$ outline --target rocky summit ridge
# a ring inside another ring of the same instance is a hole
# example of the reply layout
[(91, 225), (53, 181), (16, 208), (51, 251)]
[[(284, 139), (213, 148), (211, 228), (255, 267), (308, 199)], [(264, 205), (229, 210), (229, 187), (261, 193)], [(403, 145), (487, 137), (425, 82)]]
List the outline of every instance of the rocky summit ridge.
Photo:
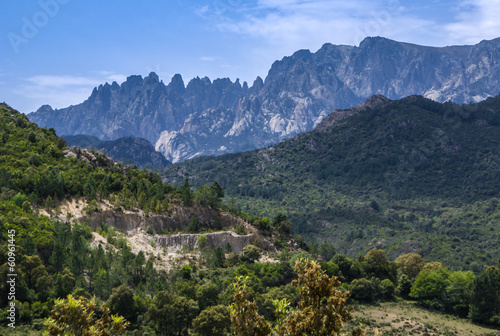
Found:
[(416, 94), (441, 102), (448, 101), (459, 103), (476, 102), (500, 93), (500, 38), (483, 42), (470, 46), (429, 47), (399, 42), (379, 37), (368, 37), (357, 46), (325, 44), (316, 52), (301, 50), (273, 64), (265, 80), (258, 77), (251, 86), (227, 79), (194, 78), (186, 85), (180, 75), (176, 74), (166, 86), (154, 72), (145, 77), (131, 76), (121, 85), (115, 82), (95, 88), (89, 98), (81, 104), (57, 110), (46, 105), (28, 115), (29, 119), (44, 127), (54, 127), (59, 134), (73, 135), (80, 134), (96, 136), (103, 140), (113, 140), (127, 136), (141, 137), (152, 143), (169, 161), (176, 162), (203, 155), (216, 155), (265, 147), (313, 128), (335, 109), (345, 109), (361, 103), (372, 95), (380, 94), (390, 99), (397, 99)]

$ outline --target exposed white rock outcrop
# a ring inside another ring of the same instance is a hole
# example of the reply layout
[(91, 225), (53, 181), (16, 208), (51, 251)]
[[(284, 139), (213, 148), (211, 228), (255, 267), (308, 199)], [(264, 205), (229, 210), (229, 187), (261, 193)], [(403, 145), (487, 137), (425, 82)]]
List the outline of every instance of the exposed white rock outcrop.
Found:
[[(106, 209), (92, 213), (88, 218), (82, 215), (76, 218), (81, 221), (86, 220), (95, 231), (104, 223), (130, 236), (145, 232), (147, 228), (151, 228), (154, 233), (150, 238), (155, 240), (156, 245), (164, 247), (170, 252), (178, 252), (184, 249), (192, 250), (198, 247), (198, 237), (204, 234), (207, 238), (207, 246), (213, 248), (218, 246), (225, 247), (228, 243), (234, 253), (241, 253), (244, 247), (252, 243), (256, 244), (264, 250), (274, 251), (275, 249), (271, 242), (256, 229), (241, 219), (230, 214), (213, 209), (194, 206), (188, 207), (176, 206), (169, 215), (145, 215), (141, 212), (121, 211)], [(239, 235), (231, 231), (206, 232), (198, 234), (158, 234), (158, 232), (171, 231), (169, 232), (184, 231), (187, 227), (192, 217), (196, 218), (202, 227), (209, 227), (217, 225), (221, 227), (234, 227), (239, 224), (246, 228), (247, 234)]]

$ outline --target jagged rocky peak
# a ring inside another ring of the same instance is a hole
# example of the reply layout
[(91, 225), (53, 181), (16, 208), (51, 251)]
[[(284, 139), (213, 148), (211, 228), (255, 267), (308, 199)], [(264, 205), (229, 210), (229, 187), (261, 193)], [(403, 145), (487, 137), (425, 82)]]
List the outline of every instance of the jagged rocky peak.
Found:
[(312, 56), (312, 54), (309, 49), (304, 49), (297, 51), (292, 55), (291, 59), (296, 61), (301, 59), (310, 60)]
[(385, 96), (378, 94), (370, 97), (363, 103), (357, 105), (351, 108), (343, 110), (338, 109), (334, 110), (317, 125), (314, 129), (320, 131), (324, 130), (328, 128), (339, 121), (347, 117), (366, 110), (367, 109), (379, 109), (389, 104), (392, 101)]
[(47, 105), (43, 105), (35, 112), (40, 113), (49, 113), (54, 111), (54, 110), (50, 105), (46, 104)]
[(391, 100), (384, 96), (380, 94), (376, 94), (367, 99), (363, 104), (359, 105), (358, 106), (363, 109), (367, 108), (374, 109), (381, 108), (389, 103)]
[[(165, 88), (164, 84), (156, 73), (152, 72), (144, 78), (140, 75), (135, 75), (127, 77), (126, 81), (120, 85), (114, 81), (111, 85), (108, 82), (93, 89), (92, 93), (89, 99), (92, 102), (96, 102), (100, 103), (105, 102), (108, 104), (112, 104), (112, 100), (121, 100), (120, 96), (125, 97), (125, 100), (129, 100), (131, 94), (132, 95), (137, 94), (138, 90), (151, 89), (159, 89), (161, 90)], [(111, 97), (115, 95), (115, 99)], [(106, 108), (112, 108), (110, 106)]]
[(179, 74), (175, 74), (172, 78), (170, 83), (168, 84), (167, 88), (169, 93), (174, 94), (178, 96), (180, 96), (184, 95), (185, 89), (185, 85), (181, 75)]
[(198, 77), (191, 79), (186, 86), (180, 75), (175, 75), (166, 87), (154, 72), (144, 78), (131, 75), (117, 90), (117, 84), (105, 85), (95, 89), (90, 99), (79, 105), (54, 111), (44, 107), (27, 117), (44, 127), (54, 127), (59, 134), (79, 134), (94, 135), (107, 141), (130, 135), (146, 139), (173, 162), (202, 155), (216, 155), (265, 147), (313, 128), (334, 110), (339, 118), (353, 110), (342, 110), (364, 103), (365, 108), (386, 102), (379, 94), (393, 100), (417, 94), (441, 102), (450, 100), (456, 103), (466, 103), (497, 95), (500, 91), (500, 38), (471, 46), (429, 47), (395, 41), (380, 37), (368, 37), (357, 46), (325, 44), (317, 51), (302, 50), (273, 63), (265, 79), (257, 77), (252, 86), (225, 78), (212, 80)]
[(145, 79), (145, 81), (151, 82), (156, 83), (154, 82), (159, 82), (160, 80), (159, 81), (159, 76), (154, 72), (150, 72), (150, 73)]
[(132, 75), (128, 77), (127, 77), (126, 81), (122, 84), (122, 86), (133, 87), (137, 86), (141, 84), (143, 80), (143, 77), (140, 75)]
[(199, 78), (201, 77), (197, 76), (189, 81), (187, 87), (185, 88), (190, 89), (191, 89), (202, 86), (203, 85), (210, 85), (211, 83), (210, 79), (207, 77)]
[(373, 36), (375, 37), (367, 37), (362, 40), (359, 45), (359, 48), (370, 48), (384, 46), (398, 46), (402, 44), (400, 43), (390, 39), (378, 36)]
[(282, 69), (292, 66), (298, 62), (306, 61), (308, 62), (312, 61), (313, 54), (307, 49), (303, 49), (297, 51), (290, 56), (283, 57), (281, 61), (275, 61), (272, 65), (267, 77), (274, 75), (272, 74), (282, 71)]
[(264, 86), (264, 82), (262, 78), (259, 76), (258, 76), (253, 83), (251, 89), (256, 92), (260, 91)]
[(342, 61), (348, 57), (354, 47), (345, 45), (334, 45), (330, 43), (326, 43), (314, 54), (315, 58), (322, 61), (322, 63), (332, 65)]
[(241, 89), (241, 83), (240, 85), (239, 80), (238, 78), (234, 84), (229, 78), (222, 78), (220, 79), (215, 79), (213, 82), (213, 86), (215, 90), (216, 91), (221, 92), (229, 88)]
[(164, 85), (157, 74), (154, 72), (150, 72), (148, 76), (142, 78), (142, 76), (131, 76), (127, 78), (127, 81), (123, 84), (130, 84), (131, 87), (152, 86)]

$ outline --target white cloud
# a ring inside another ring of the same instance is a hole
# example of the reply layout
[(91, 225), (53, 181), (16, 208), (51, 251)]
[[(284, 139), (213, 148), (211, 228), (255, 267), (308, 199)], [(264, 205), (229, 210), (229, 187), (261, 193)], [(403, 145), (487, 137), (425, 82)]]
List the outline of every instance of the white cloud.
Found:
[(48, 104), (55, 108), (61, 108), (81, 103), (89, 97), (94, 87), (107, 82), (118, 81), (116, 82), (121, 83), (126, 80), (126, 76), (106, 71), (99, 71), (90, 76), (52, 75), (36, 75), (25, 79), (23, 83), (13, 90), (14, 94), (25, 97), (26, 103), (22, 108), (23, 112), (30, 112), (35, 110), (42, 105)]
[(455, 43), (475, 44), (484, 39), (492, 39), (500, 36), (500, 0), (466, 0), (460, 2), (457, 8), (456, 22), (449, 24), (444, 27), (445, 31), (449, 34), (450, 39)]
[[(428, 43), (435, 39), (436, 31), (434, 23), (427, 19), (416, 17), (402, 6), (400, 0), (364, 0), (360, 1), (330, 0), (259, 0), (253, 7), (249, 6), (233, 10), (217, 11), (206, 6), (202, 10), (204, 17), (211, 19), (211, 25), (221, 30), (247, 36), (255, 40), (254, 54), (267, 58), (271, 63), (277, 55), (285, 56), (299, 49), (309, 49), (315, 51), (327, 42), (338, 44), (356, 45), (367, 36), (382, 36), (413, 43)], [(273, 56), (267, 56), (271, 51)]]
[(34, 85), (38, 87), (56, 87), (56, 88), (72, 86), (84, 86), (95, 85), (99, 83), (98, 80), (84, 77), (72, 76), (65, 76), (43, 75), (38, 75), (27, 78), (27, 81)]
[(195, 10), (195, 13), (200, 16), (203, 17), (207, 16), (210, 12), (210, 7), (207, 5), (200, 7)]
[(120, 84), (126, 81), (127, 76), (126, 75), (116, 74), (112, 74), (107, 77), (107, 81), (114, 82), (112, 81), (116, 81), (119, 85)]
[(343, 1), (335, 0), (259, 0), (252, 6), (248, 5), (236, 8), (226, 7), (213, 8), (206, 6), (199, 10), (203, 17), (211, 20), (211, 25), (221, 30), (243, 35), (255, 39), (254, 53), (264, 56), (272, 51), (274, 55), (288, 55), (298, 49), (310, 49), (314, 51), (326, 43), (357, 45), (365, 36), (382, 36), (401, 41), (426, 45), (442, 46), (459, 43), (466, 44), (476, 43), (483, 39), (497, 38), (500, 33), (500, 0), (452, 0), (449, 5), (439, 4), (440, 10), (455, 7), (455, 18), (446, 11), (446, 18), (434, 14), (437, 9), (436, 4), (433, 0), (426, 0), (407, 8), (402, 0)]
[(201, 62), (202, 61), (209, 62), (215, 61), (216, 59), (215, 57), (203, 56), (204, 57), (200, 57)]
[(82, 87), (78, 88), (66, 88), (44, 87), (28, 86), (12, 91), (14, 93), (22, 96), (30, 102), (24, 106), (22, 111), (26, 113), (34, 111), (41, 106), (46, 104), (50, 105), (54, 108), (62, 108), (81, 103), (90, 96), (92, 88), (86, 88)]
[(120, 83), (124, 82), (127, 79), (125, 75), (110, 73), (112, 72), (107, 72), (103, 71), (105, 72), (100, 72), (101, 76), (89, 77), (75, 76), (65, 75), (61, 76), (55, 75), (38, 75), (27, 78), (26, 80), (33, 85), (40, 87), (55, 87), (60, 88), (60, 87), (83, 86), (95, 86), (109, 82), (116, 81)]
[(352, 43), (354, 33), (369, 17), (360, 8), (370, 9), (375, 12), (376, 7), (373, 2), (318, 1), (276, 0), (264, 0), (259, 2), (257, 7), (247, 10), (243, 20), (222, 20), (215, 25), (221, 29), (248, 35), (255, 38), (262, 38), (274, 45), (293, 45), (302, 44), (307, 41), (320, 41), (324, 43), (332, 40), (332, 34), (342, 38), (347, 42)]

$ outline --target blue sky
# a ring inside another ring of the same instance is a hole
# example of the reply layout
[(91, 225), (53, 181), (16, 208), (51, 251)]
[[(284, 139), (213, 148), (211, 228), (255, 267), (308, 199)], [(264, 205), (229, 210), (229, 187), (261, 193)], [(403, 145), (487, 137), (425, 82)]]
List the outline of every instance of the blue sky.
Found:
[(473, 44), (500, 36), (500, 0), (444, 0), (364, 0), (360, 1), (314, 0), (126, 0), (24, 0), (0, 2), (0, 11), (3, 15), (0, 24), (0, 100), (27, 114), (45, 103), (58, 108), (80, 103), (90, 95), (92, 88), (102, 83), (116, 81), (120, 84), (128, 75), (139, 74), (144, 76), (154, 70), (166, 84), (176, 72), (182, 75), (186, 84), (191, 78), (207, 76), (212, 79), (226, 77), (252, 83), (256, 76), (265, 77), (273, 62), (300, 49), (309, 49), (314, 52), (325, 43), (356, 45), (366, 36), (382, 36), (401, 41), (434, 46)]

